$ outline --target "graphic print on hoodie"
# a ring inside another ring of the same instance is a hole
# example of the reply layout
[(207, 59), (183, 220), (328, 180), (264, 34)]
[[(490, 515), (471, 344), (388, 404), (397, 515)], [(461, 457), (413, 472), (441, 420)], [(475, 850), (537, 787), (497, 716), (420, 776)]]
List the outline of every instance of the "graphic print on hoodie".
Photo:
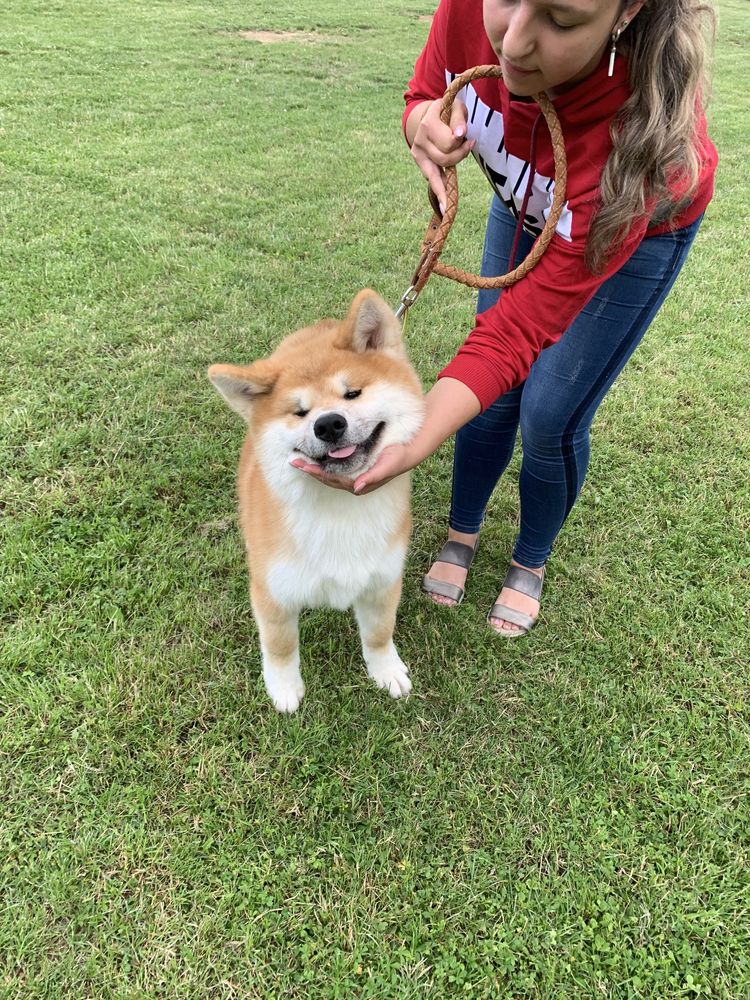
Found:
[[(530, 147), (529, 159), (523, 159), (509, 152), (505, 143), (505, 125), (503, 115), (486, 105), (470, 82), (458, 92), (457, 99), (463, 101), (467, 108), (468, 115), (467, 140), (476, 140), (477, 144), (472, 153), (494, 190), (517, 220), (526, 197), (529, 183), (532, 185), (523, 219), (523, 229), (535, 237), (539, 235), (550, 213), (555, 187), (554, 176), (547, 177), (537, 171), (533, 140)], [(566, 201), (556, 228), (557, 234), (570, 242), (572, 219), (570, 211)], [(542, 114), (538, 112), (535, 122), (543, 128), (547, 127)], [(446, 87), (454, 80), (457, 74), (446, 73)]]

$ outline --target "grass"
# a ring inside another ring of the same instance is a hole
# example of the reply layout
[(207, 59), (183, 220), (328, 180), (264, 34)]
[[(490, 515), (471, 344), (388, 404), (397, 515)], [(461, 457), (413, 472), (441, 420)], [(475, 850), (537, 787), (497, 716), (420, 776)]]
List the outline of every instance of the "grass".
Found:
[[(483, 623), (515, 534), (517, 463), (498, 489), (466, 602), (455, 615), (420, 600), (418, 579), (442, 538), (450, 481), (450, 449), (444, 448), (414, 474), (415, 530), (397, 639), (414, 676), (414, 696), (396, 705), (367, 683), (349, 617), (329, 611), (305, 616), (302, 639), (308, 694), (297, 718), (278, 718), (264, 696), (234, 510), (233, 473), (243, 430), (206, 382), (208, 363), (251, 359), (312, 317), (341, 313), (359, 287), (370, 284), (395, 305), (409, 280), (428, 213), (422, 185), (399, 137), (401, 91), (426, 34), (429, 3), (179, 3), (9, 2), (3, 19), (1, 116), (2, 416), (0, 727), (0, 996), (9, 998), (542, 997), (749, 997), (750, 993), (750, 817), (748, 393), (747, 16), (743, 0), (721, 0), (711, 124), (722, 158), (716, 198), (675, 292), (597, 418), (590, 478), (550, 562), (542, 625), (524, 644), (494, 642)], [(470, 328), (472, 293), (434, 278), (409, 316), (410, 351), (428, 385)], [(487, 195), (477, 172), (466, 169), (461, 214), (445, 256), (475, 269)], [(241, 29), (305, 33), (270, 45), (246, 40)]]

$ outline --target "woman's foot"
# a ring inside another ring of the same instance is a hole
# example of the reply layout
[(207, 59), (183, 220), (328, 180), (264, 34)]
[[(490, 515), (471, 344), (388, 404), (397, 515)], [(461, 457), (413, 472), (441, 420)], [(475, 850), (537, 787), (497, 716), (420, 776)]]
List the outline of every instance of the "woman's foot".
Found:
[[(494, 612), (498, 605), (502, 605), (515, 612), (520, 613), (521, 618), (528, 616), (526, 624), (522, 625), (518, 622), (512, 622), (491, 612), (488, 621), (492, 628), (499, 633), (509, 637), (525, 635), (536, 621), (540, 610), (540, 600), (510, 586), (504, 586), (493, 609)], [(541, 597), (541, 583), (544, 573), (544, 567), (531, 569), (522, 566), (517, 561), (511, 560), (511, 567), (515, 567), (525, 572), (534, 574), (540, 580), (539, 591)], [(527, 589), (534, 590), (533, 581), (529, 581), (533, 584)]]
[[(438, 558), (432, 565), (424, 579), (423, 587), (432, 601), (438, 604), (449, 606), (456, 606), (462, 598), (468, 572), (473, 554), (466, 553), (467, 561), (463, 564), (442, 561)], [(468, 534), (448, 529), (448, 543), (453, 542), (470, 547), (475, 551), (478, 539), (478, 533)], [(455, 588), (455, 597), (441, 594), (429, 589), (431, 582), (448, 585), (445, 589), (450, 590)]]

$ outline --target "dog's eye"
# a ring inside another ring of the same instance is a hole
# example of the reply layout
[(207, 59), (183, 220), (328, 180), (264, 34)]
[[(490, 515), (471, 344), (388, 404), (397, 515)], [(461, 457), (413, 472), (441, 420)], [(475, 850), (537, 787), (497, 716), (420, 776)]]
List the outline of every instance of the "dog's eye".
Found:
[(295, 411), (294, 410), (294, 415), (301, 418), (305, 417), (309, 412), (309, 411), (310, 410), (301, 408)]
[(350, 390), (345, 393), (343, 398), (347, 400), (353, 400), (361, 395), (362, 390), (358, 389), (354, 390)]

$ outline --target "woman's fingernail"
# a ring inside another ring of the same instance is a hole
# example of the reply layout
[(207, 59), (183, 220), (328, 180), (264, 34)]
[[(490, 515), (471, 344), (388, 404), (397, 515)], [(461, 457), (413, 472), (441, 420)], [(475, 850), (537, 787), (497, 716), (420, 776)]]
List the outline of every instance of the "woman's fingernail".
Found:
[(466, 131), (464, 126), (457, 126), (454, 131), (454, 135), (456, 138), (460, 138), (464, 136)]
[(441, 214), (444, 214), (445, 212), (445, 206), (443, 202), (439, 202), (439, 206)]

